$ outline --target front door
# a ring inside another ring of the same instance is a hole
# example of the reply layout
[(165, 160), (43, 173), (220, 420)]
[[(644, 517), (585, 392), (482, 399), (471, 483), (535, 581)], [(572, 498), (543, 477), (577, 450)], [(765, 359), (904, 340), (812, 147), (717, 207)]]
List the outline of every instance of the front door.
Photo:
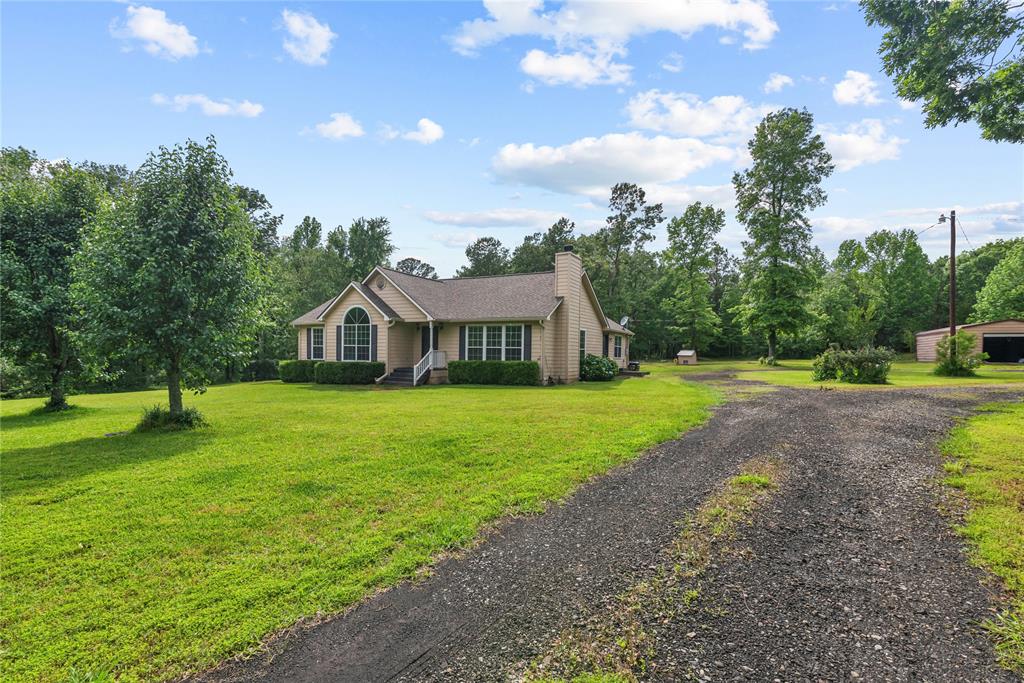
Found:
[[(420, 358), (426, 355), (430, 348), (430, 327), (425, 326), (421, 328), (421, 347)], [(439, 328), (435, 327), (433, 331), (433, 349), (438, 349), (438, 338)]]

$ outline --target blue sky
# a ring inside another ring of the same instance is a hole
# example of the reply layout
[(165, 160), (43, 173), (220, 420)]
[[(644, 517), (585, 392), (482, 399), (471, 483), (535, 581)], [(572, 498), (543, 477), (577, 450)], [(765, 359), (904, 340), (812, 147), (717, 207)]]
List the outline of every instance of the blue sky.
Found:
[[(814, 214), (815, 242), (831, 254), (840, 240), (880, 228), (927, 227), (941, 211), (956, 207), (972, 244), (1023, 233), (1024, 159), (1020, 146), (984, 142), (973, 124), (927, 131), (915, 104), (898, 102), (876, 56), (881, 32), (866, 26), (856, 4), (705, 0), (693, 3), (350, 3), (4, 3), (2, 9), (2, 143), (30, 147), (46, 157), (124, 163), (134, 168), (157, 146), (213, 134), (240, 182), (262, 190), (285, 218), (284, 235), (308, 213), (330, 228), (359, 216), (384, 215), (391, 218), (398, 257), (417, 256), (449, 275), (463, 262), (466, 241), (489, 234), (511, 246), (565, 214), (587, 233), (603, 224), (609, 186), (618, 181), (638, 181), (673, 216), (691, 200), (711, 201), (732, 213), (731, 174), (746, 164), (745, 143), (763, 113), (779, 106), (808, 107), (840, 167), (828, 182), (829, 204)], [(944, 252), (946, 235), (938, 227), (922, 235), (932, 256)], [(744, 232), (731, 218), (722, 241), (737, 252)]]

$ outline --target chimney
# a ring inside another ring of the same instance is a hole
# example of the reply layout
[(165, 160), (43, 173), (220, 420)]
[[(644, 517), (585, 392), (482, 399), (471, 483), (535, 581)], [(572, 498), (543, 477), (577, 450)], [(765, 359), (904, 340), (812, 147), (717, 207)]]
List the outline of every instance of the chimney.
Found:
[(566, 367), (564, 371), (558, 371), (557, 375), (565, 374), (561, 381), (574, 381), (579, 373), (579, 359), (578, 355), (580, 326), (583, 270), (581, 258), (572, 249), (572, 245), (566, 245), (563, 250), (555, 253), (555, 280), (556, 296), (562, 297), (563, 301), (553, 321), (555, 330), (555, 343), (559, 350), (559, 356), (565, 352)]

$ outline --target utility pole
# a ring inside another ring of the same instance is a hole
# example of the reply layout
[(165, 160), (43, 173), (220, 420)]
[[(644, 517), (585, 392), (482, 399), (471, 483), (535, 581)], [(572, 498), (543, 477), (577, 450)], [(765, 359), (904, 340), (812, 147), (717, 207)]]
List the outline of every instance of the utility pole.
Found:
[[(951, 209), (949, 218), (950, 222), (950, 244), (949, 267), (949, 300), (948, 304), (949, 320), (950, 352), (955, 355), (955, 342), (954, 338), (956, 333), (956, 211)], [(939, 221), (941, 223), (945, 222), (945, 216), (940, 214)]]

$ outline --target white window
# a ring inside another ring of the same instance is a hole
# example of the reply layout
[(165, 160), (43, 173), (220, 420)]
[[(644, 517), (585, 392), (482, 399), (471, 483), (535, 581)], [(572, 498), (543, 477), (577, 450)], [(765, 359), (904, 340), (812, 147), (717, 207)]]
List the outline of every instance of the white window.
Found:
[(312, 344), (311, 351), (311, 358), (315, 360), (324, 360), (324, 332), (323, 328), (312, 328), (311, 333)]
[(364, 308), (354, 307), (347, 311), (343, 321), (342, 332), (342, 361), (369, 361), (371, 357), (370, 349), (371, 335), (370, 329), (371, 325), (370, 318)]
[(523, 360), (524, 351), (523, 347), (524, 331), (524, 325), (473, 325), (467, 326), (466, 347), (466, 360), (495, 360), (514, 361)]
[(622, 358), (622, 337), (617, 335), (614, 339), (614, 358)]

